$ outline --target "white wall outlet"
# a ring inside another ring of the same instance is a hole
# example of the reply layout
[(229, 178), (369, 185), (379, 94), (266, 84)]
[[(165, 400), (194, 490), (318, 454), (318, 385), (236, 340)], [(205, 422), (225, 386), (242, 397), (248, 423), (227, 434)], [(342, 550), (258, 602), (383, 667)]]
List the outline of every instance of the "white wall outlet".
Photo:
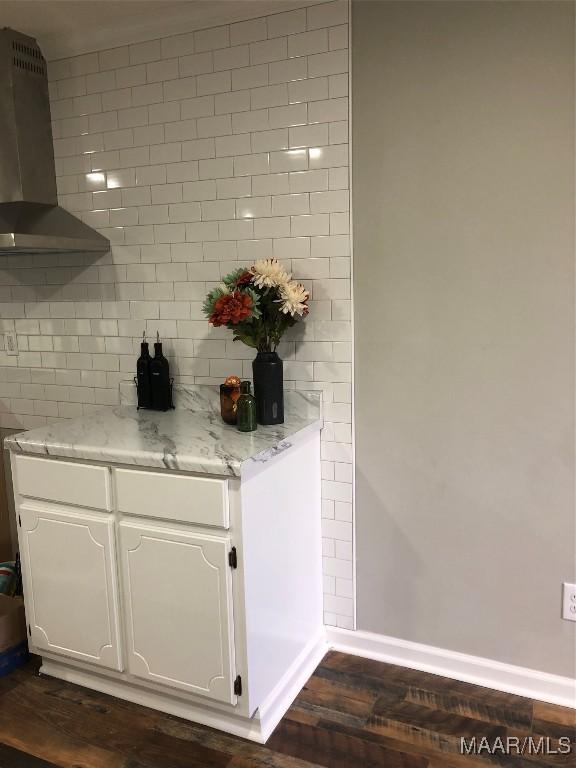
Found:
[(562, 618), (571, 621), (576, 621), (576, 584), (563, 583), (563, 603)]
[(5, 350), (8, 355), (19, 355), (18, 349), (17, 336), (14, 331), (10, 331), (5, 333)]

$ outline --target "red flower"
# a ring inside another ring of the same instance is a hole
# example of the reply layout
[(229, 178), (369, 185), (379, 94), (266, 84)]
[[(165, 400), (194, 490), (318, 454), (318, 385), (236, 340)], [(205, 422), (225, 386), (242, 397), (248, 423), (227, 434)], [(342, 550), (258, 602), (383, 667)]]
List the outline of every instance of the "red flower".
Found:
[(209, 322), (216, 327), (229, 324), (239, 324), (250, 316), (252, 313), (253, 300), (249, 295), (236, 290), (231, 294), (226, 294), (220, 297), (215, 301), (213, 311), (209, 318)]
[(236, 280), (236, 287), (242, 287), (248, 285), (252, 282), (253, 277), (252, 273), (248, 271), (244, 271)]

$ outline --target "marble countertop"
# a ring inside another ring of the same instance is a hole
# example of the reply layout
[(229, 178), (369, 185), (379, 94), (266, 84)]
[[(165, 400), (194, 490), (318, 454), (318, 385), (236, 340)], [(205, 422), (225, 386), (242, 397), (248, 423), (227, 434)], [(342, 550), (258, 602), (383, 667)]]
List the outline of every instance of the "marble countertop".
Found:
[(88, 416), (61, 422), (10, 436), (4, 442), (10, 451), (63, 458), (69, 458), (219, 475), (240, 476), (247, 463), (262, 463), (287, 450), (311, 432), (322, 428), (319, 393), (288, 390), (285, 394), (285, 424), (273, 426), (259, 426), (255, 432), (243, 433), (223, 422), (220, 416), (217, 389), (208, 386), (194, 385), (177, 387), (175, 393), (176, 409), (168, 412), (138, 411), (133, 403), (133, 387), (123, 387), (120, 406), (104, 409)]

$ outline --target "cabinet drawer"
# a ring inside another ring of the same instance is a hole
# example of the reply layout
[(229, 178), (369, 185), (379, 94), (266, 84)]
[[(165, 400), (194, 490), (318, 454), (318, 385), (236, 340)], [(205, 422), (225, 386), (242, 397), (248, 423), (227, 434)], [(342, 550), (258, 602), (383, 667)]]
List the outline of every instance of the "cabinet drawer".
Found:
[(110, 474), (108, 468), (34, 457), (17, 455), (15, 459), (18, 493), (25, 496), (79, 506), (111, 511)]
[(225, 528), (229, 528), (228, 497), (226, 480), (132, 470), (116, 469), (114, 473), (116, 482), (116, 495), (118, 510), (124, 513)]

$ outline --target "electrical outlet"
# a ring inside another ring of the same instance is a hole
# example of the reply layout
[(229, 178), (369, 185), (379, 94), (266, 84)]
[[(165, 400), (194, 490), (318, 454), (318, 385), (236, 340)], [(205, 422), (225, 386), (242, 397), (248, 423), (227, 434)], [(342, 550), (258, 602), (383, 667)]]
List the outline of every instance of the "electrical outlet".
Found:
[(576, 584), (563, 583), (563, 601), (562, 618), (571, 621), (576, 621)]
[(7, 355), (17, 355), (19, 354), (16, 334), (13, 330), (5, 333), (5, 350)]

